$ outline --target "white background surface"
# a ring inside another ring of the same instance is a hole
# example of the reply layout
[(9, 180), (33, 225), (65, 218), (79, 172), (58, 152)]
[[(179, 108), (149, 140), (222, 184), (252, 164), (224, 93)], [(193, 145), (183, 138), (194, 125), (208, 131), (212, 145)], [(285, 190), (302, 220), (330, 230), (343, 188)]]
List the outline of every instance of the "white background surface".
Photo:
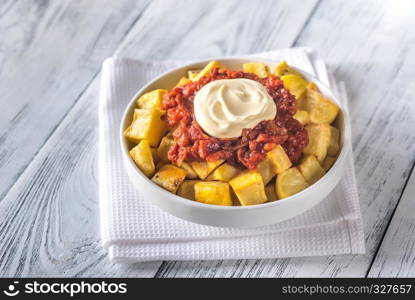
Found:
[[(415, 2), (410, 0), (378, 1), (357, 0), (255, 1), (172, 1), (51, 1), (9, 0), (0, 3), (0, 181), (0, 276), (186, 276), (195, 277), (366, 276), (415, 276), (415, 218), (414, 214), (415, 104), (413, 93), (415, 89)], [(265, 260), (250, 260), (199, 262), (159, 262), (129, 265), (111, 265), (99, 241), (97, 177), (97, 110), (100, 64), (106, 57), (117, 54), (134, 58), (163, 60), (176, 59), (186, 60), (215, 56), (253, 53), (292, 46), (312, 46), (320, 53), (340, 80), (345, 80), (349, 91), (356, 173), (365, 227), (367, 254), (362, 256), (343, 256)]]

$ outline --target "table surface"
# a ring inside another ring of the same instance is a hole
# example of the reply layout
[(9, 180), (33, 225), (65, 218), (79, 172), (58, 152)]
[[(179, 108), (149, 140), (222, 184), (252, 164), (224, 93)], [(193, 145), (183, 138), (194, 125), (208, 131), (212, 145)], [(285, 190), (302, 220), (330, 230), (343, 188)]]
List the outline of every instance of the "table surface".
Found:
[[(346, 277), (378, 277), (415, 276), (415, 121), (415, 17), (415, 0), (372, 1), (362, 0), (252, 1), (242, 0), (214, 1), (181, 1), (173, 0), (151, 1), (68, 1), (54, 1), (4, 0), (0, 5), (0, 194), (0, 276), (40, 276), (113, 277), (117, 276), (174, 277)], [(98, 135), (97, 104), (101, 63), (107, 57), (114, 55), (153, 60), (194, 59), (217, 56), (252, 53), (296, 46), (311, 46), (318, 50), (338, 79), (346, 81), (350, 99), (354, 154), (367, 251), (365, 255), (249, 260), (180, 262), (170, 261), (123, 265), (111, 264), (100, 243), (97, 171)]]

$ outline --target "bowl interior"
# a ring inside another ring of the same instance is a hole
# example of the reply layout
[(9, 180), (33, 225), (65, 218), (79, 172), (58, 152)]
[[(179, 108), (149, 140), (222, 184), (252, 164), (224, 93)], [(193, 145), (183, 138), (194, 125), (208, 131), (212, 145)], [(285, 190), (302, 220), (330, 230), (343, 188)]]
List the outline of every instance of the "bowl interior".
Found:
[[(323, 95), (335, 102), (340, 108), (340, 113), (334, 122), (340, 131), (340, 151), (337, 159), (335, 163), (331, 168), (321, 179), (302, 191), (294, 195), (274, 202), (270, 202), (253, 206), (234, 206), (230, 207), (211, 205), (188, 200), (179, 196), (172, 194), (158, 186), (145, 176), (138, 168), (130, 157), (128, 152), (134, 145), (125, 138), (123, 133), (132, 121), (136, 99), (147, 92), (156, 89), (172, 89), (182, 77), (187, 76), (187, 71), (202, 69), (209, 61), (214, 60), (209, 59), (180, 67), (167, 72), (154, 79), (138, 91), (129, 104), (123, 115), (120, 127), (120, 136), (122, 152), (124, 157), (131, 166), (146, 180), (157, 188), (163, 193), (180, 201), (185, 201), (191, 205), (198, 205), (218, 209), (248, 209), (256, 207), (262, 207), (270, 205), (276, 205), (286, 201), (293, 201), (295, 198), (300, 199), (302, 195), (315, 186), (322, 183), (326, 177), (330, 175), (332, 169), (336, 168), (340, 161), (345, 159), (346, 153), (350, 146), (350, 131), (347, 112), (339, 99), (330, 88), (315, 77), (300, 69), (296, 68), (308, 81), (313, 82), (318, 86)], [(234, 70), (242, 70), (242, 65), (249, 62), (258, 61), (265, 63), (273, 70), (279, 63), (268, 59), (256, 58), (248, 58), (233, 58), (213, 59), (223, 64), (228, 68)]]

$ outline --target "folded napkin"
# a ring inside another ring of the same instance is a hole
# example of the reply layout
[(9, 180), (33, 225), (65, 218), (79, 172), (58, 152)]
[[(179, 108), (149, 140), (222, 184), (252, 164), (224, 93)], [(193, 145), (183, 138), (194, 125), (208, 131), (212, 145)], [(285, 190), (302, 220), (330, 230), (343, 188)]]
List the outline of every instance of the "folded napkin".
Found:
[[(192, 223), (167, 214), (151, 203), (150, 199), (144, 199), (130, 181), (123, 164), (119, 143), (119, 126), (122, 113), (137, 90), (154, 77), (184, 62), (149, 62), (118, 58), (110, 58), (104, 61), (101, 78), (101, 92), (99, 102), (99, 181), (102, 242), (112, 262), (131, 262), (165, 260), (200, 260), (313, 256), (340, 254), (364, 253), (364, 240), (363, 229), (356, 186), (353, 159), (350, 152), (347, 166), (342, 180), (329, 196), (312, 209), (297, 217), (274, 225), (246, 229), (213, 227)], [(344, 105), (347, 106), (343, 85), (335, 85), (327, 71), (325, 64), (311, 48), (295, 48), (258, 54), (254, 58), (268, 58), (277, 61), (285, 60), (290, 64), (317, 76), (320, 80), (328, 84), (340, 95)]]

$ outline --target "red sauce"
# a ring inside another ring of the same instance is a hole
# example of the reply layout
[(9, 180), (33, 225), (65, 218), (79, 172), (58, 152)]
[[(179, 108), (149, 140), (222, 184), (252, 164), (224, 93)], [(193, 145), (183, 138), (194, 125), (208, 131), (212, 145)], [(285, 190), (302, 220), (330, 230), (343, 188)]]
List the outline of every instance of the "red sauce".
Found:
[[(184, 161), (190, 162), (196, 160), (214, 161), (220, 159), (225, 159), (231, 164), (237, 166), (243, 166), (250, 169), (255, 169), (257, 164), (265, 157), (266, 153), (280, 143), (293, 163), (295, 163), (300, 159), (303, 148), (308, 144), (308, 136), (304, 126), (292, 117), (296, 112), (295, 99), (284, 86), (279, 77), (271, 76), (262, 79), (253, 74), (239, 71), (222, 70), (215, 68), (210, 74), (197, 81), (173, 89), (163, 96), (162, 108), (167, 111), (163, 119), (173, 131), (174, 143), (169, 150), (168, 158), (179, 165)], [(210, 136), (205, 133), (196, 121), (193, 110), (193, 100), (198, 90), (213, 80), (245, 78), (257, 81), (266, 87), (268, 92), (274, 100), (277, 106), (277, 113), (274, 120), (263, 121), (251, 129), (243, 129), (241, 138), (221, 139)]]

